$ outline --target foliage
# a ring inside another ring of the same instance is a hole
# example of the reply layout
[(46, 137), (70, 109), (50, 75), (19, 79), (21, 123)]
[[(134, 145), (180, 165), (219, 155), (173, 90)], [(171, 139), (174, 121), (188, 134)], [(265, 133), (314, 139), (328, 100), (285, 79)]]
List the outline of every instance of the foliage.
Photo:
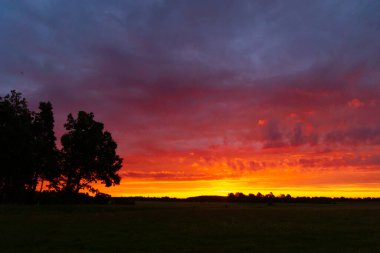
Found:
[(71, 192), (76, 193), (83, 189), (94, 191), (90, 184), (99, 181), (108, 187), (120, 183), (120, 178), (116, 172), (122, 168), (122, 159), (116, 153), (117, 145), (108, 131), (104, 131), (104, 126), (102, 123), (95, 121), (93, 113), (87, 113), (80, 110), (76, 119), (69, 113), (65, 127), (68, 132), (61, 137), (62, 148), (62, 165), (61, 178), (62, 188), (67, 192)]
[(34, 173), (33, 167), (30, 165), (34, 164), (34, 158), (33, 154), (34, 150), (33, 113), (29, 110), (25, 98), (21, 98), (21, 93), (17, 93), (16, 91), (10, 91), (12, 92), (4, 97), (0, 97), (0, 159), (1, 163), (0, 172), (0, 199), (15, 198), (21, 196), (25, 191), (30, 189), (33, 185)]
[(35, 162), (35, 175), (33, 188), (35, 191), (39, 178), (41, 182), (40, 188), (41, 190), (45, 180), (46, 181), (54, 183), (54, 180), (59, 177), (60, 170), (59, 169), (59, 152), (56, 146), (56, 139), (54, 131), (54, 117), (52, 109), (52, 106), (50, 102), (41, 102), (39, 106), (40, 112), (35, 115), (34, 123), (35, 137)]

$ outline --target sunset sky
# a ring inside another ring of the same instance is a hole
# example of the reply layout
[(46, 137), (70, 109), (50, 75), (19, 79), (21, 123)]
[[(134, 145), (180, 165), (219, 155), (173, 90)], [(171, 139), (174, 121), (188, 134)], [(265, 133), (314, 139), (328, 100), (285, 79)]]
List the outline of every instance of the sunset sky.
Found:
[(124, 166), (120, 173), (123, 179), (120, 186), (102, 190), (115, 196), (168, 196), (183, 197), (199, 195), (226, 195), (231, 192), (258, 193), (289, 193), (296, 196), (380, 196), (380, 1), (357, 0), (295, 1), (160, 1), (107, 1), (45, 0), (19, 1), (5, 0), (0, 2), (0, 94), (4, 95), (13, 89), (23, 93), (32, 108), (37, 108), (38, 101), (50, 100), (53, 104), (56, 120), (56, 135), (60, 138), (67, 114), (82, 110), (94, 112), (96, 120), (102, 121), (118, 143), (118, 152), (124, 159)]

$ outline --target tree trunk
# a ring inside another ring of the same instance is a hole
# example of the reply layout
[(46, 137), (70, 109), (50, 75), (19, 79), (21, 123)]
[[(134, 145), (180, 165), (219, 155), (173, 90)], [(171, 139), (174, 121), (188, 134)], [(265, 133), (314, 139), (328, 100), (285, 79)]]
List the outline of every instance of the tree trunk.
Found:
[(80, 189), (80, 179), (77, 179), (75, 183), (75, 193), (78, 193)]
[(68, 193), (71, 192), (72, 188), (71, 190), (71, 184), (72, 178), (70, 174), (67, 178), (66, 182), (65, 191), (66, 192)]
[(39, 192), (42, 192), (44, 181), (43, 177), (41, 180), (42, 180), (41, 183), (40, 189)]

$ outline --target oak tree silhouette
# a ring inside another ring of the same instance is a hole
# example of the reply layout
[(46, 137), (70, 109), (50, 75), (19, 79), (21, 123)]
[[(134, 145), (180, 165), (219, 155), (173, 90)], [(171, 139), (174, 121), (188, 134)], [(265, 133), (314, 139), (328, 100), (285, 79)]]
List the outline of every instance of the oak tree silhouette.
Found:
[(82, 189), (86, 189), (94, 192), (98, 192), (90, 184), (99, 181), (108, 187), (120, 183), (120, 178), (117, 172), (122, 168), (122, 159), (116, 153), (117, 144), (112, 138), (110, 132), (104, 131), (104, 127), (103, 123), (94, 120), (94, 114), (80, 111), (76, 119), (69, 113), (65, 127), (68, 132), (61, 137), (62, 149), (61, 153), (62, 159), (62, 164), (60, 182), (60, 188), (67, 193), (77, 193)]

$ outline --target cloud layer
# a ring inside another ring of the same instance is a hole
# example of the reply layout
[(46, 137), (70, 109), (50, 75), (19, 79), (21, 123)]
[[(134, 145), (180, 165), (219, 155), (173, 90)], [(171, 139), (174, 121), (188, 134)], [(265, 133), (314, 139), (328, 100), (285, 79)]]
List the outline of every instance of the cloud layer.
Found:
[[(2, 95), (12, 89), (23, 92), (34, 107), (39, 100), (51, 100), (55, 108), (58, 134), (63, 132), (62, 126), (67, 113), (82, 110), (94, 111), (97, 119), (103, 121), (119, 143), (119, 151), (127, 162), (122, 176), (137, 179), (174, 180), (206, 180), (228, 178), (263, 178), (276, 171), (277, 175), (294, 175), (294, 180), (303, 173), (322, 173), (327, 170), (352, 172), (366, 170), (370, 173), (380, 173), (378, 154), (380, 147), (380, 108), (380, 1), (374, 1), (145, 1), (9, 1), (0, 2), (0, 91)], [(354, 175), (346, 182), (355, 184)]]

